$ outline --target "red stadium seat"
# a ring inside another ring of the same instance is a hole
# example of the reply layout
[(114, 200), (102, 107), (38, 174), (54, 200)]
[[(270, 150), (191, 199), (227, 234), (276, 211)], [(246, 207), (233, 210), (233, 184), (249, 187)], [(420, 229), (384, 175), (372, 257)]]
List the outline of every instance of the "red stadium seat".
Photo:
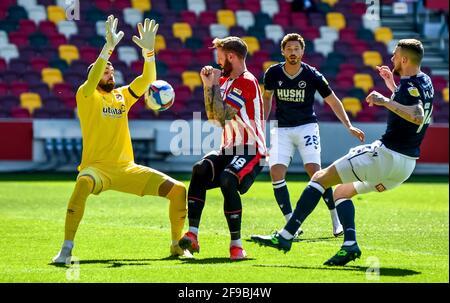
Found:
[(20, 97), (21, 94), (29, 91), (29, 84), (21, 81), (15, 81), (10, 84), (10, 91), (13, 96)]
[(16, 118), (30, 118), (31, 116), (29, 111), (25, 108), (20, 107), (16, 107), (11, 109), (11, 117)]
[(37, 26), (36, 25), (33, 21), (26, 19), (21, 19), (23, 20), (19, 20), (19, 30), (20, 32), (25, 34), (28, 35), (36, 31), (37, 30)]
[(217, 16), (215, 12), (211, 11), (205, 11), (201, 12), (198, 18), (199, 24), (203, 26), (209, 27), (210, 23), (211, 24), (217, 23)]

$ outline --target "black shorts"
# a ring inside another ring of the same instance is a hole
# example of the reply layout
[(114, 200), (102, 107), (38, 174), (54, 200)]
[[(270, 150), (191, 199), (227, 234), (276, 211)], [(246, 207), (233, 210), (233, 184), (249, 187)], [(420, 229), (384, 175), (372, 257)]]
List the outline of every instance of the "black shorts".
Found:
[(256, 152), (254, 148), (242, 147), (244, 148), (238, 148), (239, 152), (223, 149), (219, 151), (213, 151), (204, 156), (201, 161), (206, 161), (210, 163), (213, 168), (213, 178), (207, 182), (207, 186), (209, 189), (219, 187), (220, 185), (220, 176), (223, 171), (229, 172), (237, 177), (239, 181), (239, 185), (238, 189), (241, 195), (242, 194), (246, 193), (254, 181), (256, 177), (261, 171), (264, 166), (265, 156), (262, 155)]

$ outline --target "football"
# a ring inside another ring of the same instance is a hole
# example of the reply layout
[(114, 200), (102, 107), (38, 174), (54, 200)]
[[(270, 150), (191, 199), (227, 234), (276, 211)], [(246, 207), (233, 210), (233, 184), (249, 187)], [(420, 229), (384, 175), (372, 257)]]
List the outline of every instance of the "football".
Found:
[(175, 97), (175, 93), (173, 87), (167, 82), (163, 80), (156, 80), (150, 84), (149, 88), (145, 94), (145, 101), (148, 107), (153, 110), (158, 111), (164, 111), (168, 109), (173, 105)]

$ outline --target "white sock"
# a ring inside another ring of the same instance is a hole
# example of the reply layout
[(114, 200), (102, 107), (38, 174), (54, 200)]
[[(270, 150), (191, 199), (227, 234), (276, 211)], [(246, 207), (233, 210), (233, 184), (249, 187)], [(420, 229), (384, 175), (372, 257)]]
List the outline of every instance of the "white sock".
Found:
[(332, 220), (334, 228), (335, 227), (339, 226), (341, 224), (338, 216), (336, 208), (335, 208), (331, 210), (330, 209), (330, 213)]
[(242, 240), (240, 239), (236, 240), (231, 240), (230, 245), (230, 247), (233, 246), (241, 247), (242, 249)]
[(198, 231), (199, 229), (197, 227), (189, 226), (189, 232), (191, 232), (195, 234), (196, 235), (198, 235)]
[(351, 246), (357, 242), (355, 241), (345, 241), (342, 246)]
[(288, 240), (290, 240), (294, 238), (294, 236), (290, 233), (284, 229), (282, 229), (279, 233), (282, 237)]
[(63, 247), (67, 247), (71, 249), (72, 249), (74, 245), (74, 242), (70, 240), (64, 240)]
[(292, 216), (292, 213), (288, 213), (290, 214), (287, 214), (284, 216), (286, 220), (287, 223)]

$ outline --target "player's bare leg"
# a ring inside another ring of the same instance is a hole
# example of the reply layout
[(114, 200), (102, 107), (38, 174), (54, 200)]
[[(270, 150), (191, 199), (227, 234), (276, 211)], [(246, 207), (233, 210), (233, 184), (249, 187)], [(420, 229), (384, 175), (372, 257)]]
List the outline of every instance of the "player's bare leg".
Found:
[[(328, 187), (325, 191), (322, 197), (328, 208), (329, 209), (332, 222), (333, 231), (333, 235), (336, 237), (343, 235), (343, 228), (336, 210), (335, 204), (335, 200), (333, 196), (333, 191), (331, 187)], [(318, 171), (322, 168), (318, 163), (306, 163), (304, 166), (305, 169), (310, 178)]]
[(63, 245), (59, 253), (53, 259), (53, 263), (60, 264), (64, 264), (70, 260), (72, 250), (74, 245), (73, 241), (79, 225), (84, 213), (85, 205), (87, 199), (89, 195), (92, 191), (94, 187), (94, 180), (89, 176), (82, 176), (77, 179), (76, 184), (68, 205), (65, 223), (65, 236)]

